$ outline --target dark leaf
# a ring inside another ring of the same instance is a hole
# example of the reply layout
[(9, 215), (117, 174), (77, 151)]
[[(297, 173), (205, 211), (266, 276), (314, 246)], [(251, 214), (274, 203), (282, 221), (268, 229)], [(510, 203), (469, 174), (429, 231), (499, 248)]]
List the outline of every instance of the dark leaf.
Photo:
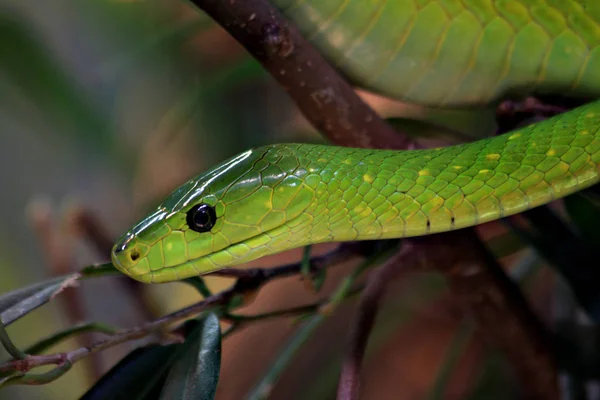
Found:
[(205, 298), (209, 297), (213, 294), (212, 293), (206, 284), (203, 278), (196, 276), (197, 277), (192, 277), (184, 280), (183, 283), (184, 282), (192, 286)]
[(195, 325), (177, 354), (177, 358), (167, 377), (164, 387), (161, 394), (161, 399), (171, 399), (178, 400), (182, 399), (207, 400), (214, 398), (219, 377), (221, 358), (221, 334), (219, 320), (215, 314), (211, 313)]
[(514, 381), (511, 380), (510, 367), (505, 359), (500, 353), (492, 351), (488, 351), (483, 363), (480, 367), (480, 375), (475, 386), (470, 393), (464, 398), (471, 400), (500, 400), (513, 398), (519, 398), (516, 393)]
[(580, 305), (588, 312), (590, 317), (596, 321), (600, 321), (600, 295), (597, 288), (600, 283), (600, 271), (596, 267), (598, 258), (600, 255), (594, 245), (580, 236), (564, 221), (560, 218), (547, 206), (543, 206), (526, 211), (523, 215), (530, 223), (531, 229), (526, 231), (517, 227), (512, 227), (536, 249), (543, 258), (553, 265), (568, 284)]
[(157, 398), (169, 368), (175, 359), (176, 349), (183, 345), (177, 344), (164, 346), (154, 345), (136, 349), (130, 353), (101, 378), (98, 382), (83, 395), (82, 400), (119, 399), (152, 399)]

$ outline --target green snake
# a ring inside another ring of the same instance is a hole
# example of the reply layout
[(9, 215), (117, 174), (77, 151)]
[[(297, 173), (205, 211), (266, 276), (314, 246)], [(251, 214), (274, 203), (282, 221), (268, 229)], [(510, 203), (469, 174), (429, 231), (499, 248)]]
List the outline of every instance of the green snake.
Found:
[[(123, 273), (142, 282), (157, 283), (185, 279), (309, 244), (417, 236), (474, 226), (539, 206), (593, 185), (599, 181), (600, 155), (600, 102), (593, 102), (533, 125), (471, 143), (434, 149), (402, 151), (362, 149), (310, 144), (275, 144), (246, 151), (195, 177), (175, 190), (157, 209), (120, 238), (112, 249), (113, 264)], [(474, 106), (494, 103), (505, 96), (535, 93), (559, 93), (577, 96), (597, 96), (600, 91), (600, 1), (590, 0), (277, 0), (273, 1), (353, 84), (392, 97), (432, 106)]]

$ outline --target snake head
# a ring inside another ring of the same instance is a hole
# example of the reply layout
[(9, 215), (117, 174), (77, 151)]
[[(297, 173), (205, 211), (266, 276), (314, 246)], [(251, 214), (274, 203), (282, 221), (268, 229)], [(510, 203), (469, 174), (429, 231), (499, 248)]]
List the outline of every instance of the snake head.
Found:
[(292, 241), (292, 236), (299, 233), (309, 225), (308, 214), (303, 213), (314, 199), (314, 190), (307, 186), (302, 178), (306, 173), (291, 145), (272, 145), (250, 150), (228, 160), (177, 188), (153, 213), (139, 222), (116, 242), (111, 253), (113, 263), (117, 269), (137, 280), (149, 283), (167, 282), (204, 274), (223, 268), (251, 261), (266, 255), (277, 253), (304, 244), (299, 240)]

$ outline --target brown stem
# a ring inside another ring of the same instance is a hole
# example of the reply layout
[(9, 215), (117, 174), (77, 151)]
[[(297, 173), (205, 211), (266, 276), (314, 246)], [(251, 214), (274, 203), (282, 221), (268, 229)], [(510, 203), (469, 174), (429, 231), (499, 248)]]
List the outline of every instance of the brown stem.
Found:
[[(15, 372), (25, 373), (36, 367), (47, 365), (62, 365), (68, 362), (72, 364), (96, 352), (133, 340), (145, 337), (168, 326), (206, 311), (215, 307), (226, 306), (234, 296), (242, 296), (256, 291), (269, 282), (273, 280), (299, 274), (302, 267), (301, 262), (278, 267), (265, 269), (259, 268), (249, 269), (247, 274), (239, 278), (235, 284), (229, 289), (213, 295), (200, 302), (134, 328), (122, 331), (95, 342), (88, 346), (82, 347), (66, 353), (60, 353), (49, 355), (29, 355), (21, 360), (12, 360), (0, 365), (0, 374)], [(352, 244), (347, 244), (332, 252), (313, 260), (320, 269), (349, 258), (352, 254)], [(292, 311), (298, 312), (313, 309), (314, 305), (310, 305)]]
[(534, 399), (556, 399), (560, 398), (557, 378), (558, 372), (549, 333), (532, 310), (520, 289), (506, 274), (472, 229), (438, 236), (446, 242), (437, 246), (443, 248), (449, 245), (453, 247), (441, 253), (449, 253), (464, 252), (456, 257), (454, 262), (439, 262), (436, 268), (446, 276), (452, 292), (473, 315), (478, 324), (479, 331), (504, 352), (512, 366), (516, 378), (520, 380), (524, 397)]
[(407, 265), (403, 259), (409, 256), (412, 246), (405, 244), (399, 252), (371, 274), (362, 293), (356, 314), (351, 328), (349, 348), (344, 359), (340, 376), (337, 395), (337, 400), (357, 400), (359, 396), (361, 368), (369, 337), (375, 322), (379, 309), (379, 305), (384, 294), (387, 284), (391, 282), (399, 267)]
[(285, 18), (266, 0), (225, 1), (221, 0), (191, 0), (191, 2), (208, 14), (246, 48), (280, 84), (287, 91), (303, 114), (314, 127), (338, 144), (346, 146), (380, 148), (408, 148), (411, 142), (406, 136), (399, 135), (356, 95), (352, 87), (327, 62), (315, 48), (303, 38), (298, 29)]

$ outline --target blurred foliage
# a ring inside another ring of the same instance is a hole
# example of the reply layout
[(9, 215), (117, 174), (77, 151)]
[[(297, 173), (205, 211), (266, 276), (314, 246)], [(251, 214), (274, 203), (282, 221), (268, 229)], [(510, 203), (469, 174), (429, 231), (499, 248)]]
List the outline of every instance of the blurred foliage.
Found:
[[(182, 181), (214, 163), (250, 147), (272, 142), (295, 141), (317, 142), (323, 139), (304, 121), (285, 94), (248, 54), (206, 17), (182, 2), (162, 1), (0, 0), (0, 147), (2, 162), (0, 208), (0, 294), (52, 278), (100, 261), (92, 249), (80, 243), (67, 218), (75, 205), (84, 205), (99, 216), (114, 236), (124, 230)], [(287, 348), (282, 337), (289, 337), (290, 327), (280, 325), (267, 354), (254, 353), (256, 368), (241, 368), (234, 355), (221, 354), (221, 334), (214, 316), (189, 322), (187, 328), (191, 333), (185, 343), (151, 347), (144, 341), (112, 349), (76, 366), (60, 379), (40, 387), (11, 386), (0, 391), (0, 398), (108, 398), (115, 387), (125, 388), (139, 398), (160, 397), (163, 383), (170, 393), (193, 393), (174, 376), (190, 369), (203, 380), (210, 369), (213, 389), (219, 374), (238, 378), (247, 394), (262, 379), (276, 395), (299, 387), (294, 393), (313, 399), (328, 399), (335, 391), (347, 322), (318, 316), (303, 321)], [(556, 345), (564, 375), (576, 394), (598, 375), (599, 348), (596, 321), (600, 316), (596, 249), (600, 200), (595, 189), (568, 198), (562, 206), (525, 214), (523, 223), (511, 223), (508, 228), (493, 224), (480, 228), (492, 252), (512, 271), (545, 319), (557, 327)], [(395, 125), (426, 144), (457, 143), (490, 135), (495, 130), (494, 110), (457, 111), (424, 109), (364, 94), (366, 99)], [(438, 302), (446, 289), (439, 276), (419, 276), (402, 285), (388, 297), (369, 343), (368, 360), (374, 360), (371, 369), (385, 373), (385, 365), (377, 369), (377, 360), (391, 345), (402, 346), (393, 338), (434, 306), (440, 315), (429, 317), (431, 324), (445, 318), (461, 320)], [(83, 290), (77, 290), (88, 319), (128, 328), (142, 322), (136, 308), (113, 277), (82, 282)], [(15, 345), (22, 349), (57, 331), (73, 337), (73, 322), (64, 303), (52, 302), (6, 328)], [(489, 348), (475, 358), (474, 374), (469, 379), (469, 399), (512, 396), (515, 387), (503, 357)], [(439, 368), (416, 363), (415, 375), (434, 370), (435, 376), (429, 382), (431, 398), (439, 398), (453, 379), (452, 374), (469, 345), (481, 340), (459, 324), (453, 329)], [(229, 282), (223, 279), (206, 279), (207, 286), (170, 284), (143, 288), (141, 295), (157, 314), (175, 310), (199, 298), (195, 287), (204, 295), (223, 289)], [(53, 234), (61, 237), (72, 258), (70, 271), (56, 271), (48, 260), (29, 205), (41, 199), (51, 205)], [(319, 291), (330, 293), (343, 278), (329, 272), (312, 278)], [(82, 345), (79, 335), (59, 344), (53, 351), (62, 351)], [(39, 286), (31, 293), (39, 301), (47, 301), (55, 288), (43, 293)], [(13, 311), (16, 303), (1, 297), (0, 312)], [(287, 290), (265, 301), (272, 305), (284, 301)], [(268, 341), (270, 325), (264, 324), (257, 336)], [(213, 358), (206, 360), (203, 346), (210, 346)], [(98, 329), (82, 329), (75, 333), (90, 332), (99, 339)], [(418, 351), (420, 336), (411, 337)], [(7, 324), (22, 314), (9, 318), (1, 314)], [(220, 379), (219, 386), (237, 385)], [(253, 346), (250, 334), (244, 346)], [(0, 360), (9, 356), (0, 348)], [(99, 378), (93, 367), (106, 374)], [(300, 258), (294, 252), (286, 260)], [(302, 356), (310, 367), (302, 368)]]

